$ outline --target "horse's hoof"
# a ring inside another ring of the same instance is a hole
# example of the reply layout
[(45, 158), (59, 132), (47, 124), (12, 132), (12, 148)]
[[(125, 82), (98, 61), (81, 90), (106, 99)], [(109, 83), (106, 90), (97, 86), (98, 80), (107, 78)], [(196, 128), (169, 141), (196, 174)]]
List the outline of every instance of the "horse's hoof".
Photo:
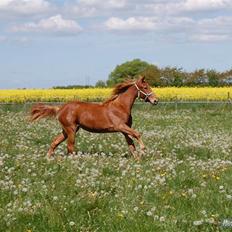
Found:
[(141, 161), (141, 157), (139, 153), (136, 151), (135, 150), (132, 154), (136, 162), (137, 161)]
[(147, 147), (144, 146), (140, 147), (141, 151), (143, 151), (143, 152), (147, 149), (145, 148)]
[(47, 155), (48, 158), (52, 158), (54, 154), (55, 153), (48, 152)]
[(138, 162), (140, 162), (142, 159), (140, 155), (139, 155), (134, 159)]
[(48, 161), (51, 161), (55, 159), (54, 156), (50, 155), (49, 155), (46, 157)]
[(76, 156), (78, 154), (76, 152), (72, 152), (70, 153), (71, 152), (67, 153), (67, 157), (70, 157), (71, 158)]

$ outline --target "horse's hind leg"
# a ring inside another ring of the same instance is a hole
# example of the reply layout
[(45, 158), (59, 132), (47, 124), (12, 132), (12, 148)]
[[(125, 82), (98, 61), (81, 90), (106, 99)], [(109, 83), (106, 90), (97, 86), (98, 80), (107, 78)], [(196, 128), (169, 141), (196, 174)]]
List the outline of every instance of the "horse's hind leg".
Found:
[(67, 146), (68, 154), (70, 154), (74, 153), (75, 136), (75, 135), (78, 130), (79, 130), (79, 126), (77, 125), (74, 125), (64, 128), (66, 133), (67, 133)]
[(56, 137), (54, 139), (51, 144), (50, 148), (48, 152), (48, 156), (51, 157), (54, 153), (54, 152), (58, 145), (64, 141), (67, 137), (67, 135), (65, 131), (63, 129), (63, 132)]

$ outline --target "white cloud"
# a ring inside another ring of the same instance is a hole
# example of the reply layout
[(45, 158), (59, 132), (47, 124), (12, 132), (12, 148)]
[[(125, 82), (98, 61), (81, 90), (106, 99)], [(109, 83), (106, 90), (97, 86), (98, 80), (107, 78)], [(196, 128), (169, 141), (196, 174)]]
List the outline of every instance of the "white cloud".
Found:
[(232, 17), (228, 16), (219, 16), (221, 17), (217, 17), (205, 19), (201, 19), (197, 21), (196, 22), (194, 26), (193, 30), (190, 31), (188, 35), (190, 41), (207, 42), (212, 42), (227, 41), (232, 40)]
[(126, 32), (130, 33), (132, 31), (141, 31), (154, 32), (158, 35), (162, 34), (163, 38), (178, 38), (181, 36), (189, 41), (200, 41), (204, 42), (209, 41), (213, 41), (211, 42), (230, 40), (232, 37), (232, 17), (228, 16), (194, 20), (190, 18), (184, 17), (172, 17), (167, 17), (162, 18), (154, 17), (132, 17), (125, 19), (118, 18), (114, 17), (108, 19), (104, 24), (104, 25), (107, 30), (121, 32), (125, 33)]
[(137, 16), (145, 17), (151, 15), (152, 13), (158, 15), (171, 14), (169, 15), (188, 14), (189, 12), (208, 11), (215, 11), (223, 9), (232, 9), (232, 0), (162, 0), (145, 0), (141, 1), (137, 0), (104, 0), (106, 1), (98, 0), (64, 0), (64, 5), (56, 4), (55, 0), (52, 3), (48, 0), (0, 0), (0, 13), (3, 12), (18, 14), (25, 14), (27, 15), (37, 13), (45, 12), (52, 9), (59, 13), (59, 14), (70, 13), (74, 14), (80, 17), (87, 17), (96, 16), (113, 15), (119, 17), (123, 14), (128, 17)]
[(98, 0), (79, 0), (78, 2), (74, 3), (73, 2), (68, 4), (66, 4), (65, 9), (66, 12), (71, 13), (77, 16), (82, 17), (88, 17), (100, 15), (111, 14), (115, 11), (122, 10), (127, 6), (127, 1), (129, 0), (104, 0), (106, 1)]
[(127, 19), (124, 19), (113, 17), (109, 19), (104, 23), (105, 27), (109, 30), (122, 31), (133, 31), (131, 30), (138, 31), (156, 31), (177, 30), (187, 28), (193, 24), (194, 22), (192, 19), (183, 17), (178, 18), (172, 17), (174, 18), (167, 18), (147, 17), (131, 17)]
[(8, 12), (22, 14), (31, 14), (43, 12), (47, 11), (50, 7), (51, 6), (49, 2), (45, 0), (0, 0), (0, 12)]
[[(167, 38), (174, 39), (180, 37), (194, 41), (221, 41), (230, 39), (232, 36), (232, 17), (226, 16), (232, 10), (232, 0), (146, 0), (142, 1), (136, 0), (108, 0), (104, 1), (100, 0), (64, 0), (64, 4), (56, 4), (54, 0), (51, 4), (50, 0), (0, 0), (0, 18), (3, 11), (10, 15), (15, 15), (19, 13), (24, 14), (32, 14), (20, 19), (23, 24), (18, 24), (14, 21), (14, 17), (10, 18), (6, 23), (6, 28), (11, 26), (11, 31), (16, 32), (35, 32), (61, 34), (78, 34), (82, 29), (76, 21), (64, 18), (65, 16), (74, 18), (81, 17), (89, 17), (85, 23), (87, 30), (92, 31), (101, 29), (109, 31), (114, 31), (126, 33), (137, 32), (153, 32)], [(56, 16), (49, 17), (47, 13), (51, 14)], [(40, 14), (35, 12), (47, 12), (44, 14)], [(35, 20), (42, 19), (39, 21)]]
[(189, 40), (191, 41), (198, 42), (217, 42), (231, 40), (231, 37), (229, 35), (225, 35), (209, 34), (196, 34), (198, 35), (194, 35), (190, 36)]
[(97, 8), (108, 8), (108, 9), (123, 8), (125, 6), (127, 1), (125, 0), (108, 0), (104, 1), (100, 0), (79, 0), (79, 5), (82, 6), (89, 6), (93, 7), (93, 6)]
[(68, 5), (65, 7), (65, 11), (67, 14), (71, 14), (74, 15), (78, 17), (91, 17), (97, 15), (97, 11), (98, 12), (96, 8), (91, 6), (87, 6), (73, 5)]
[(26, 23), (22, 25), (18, 25), (13, 27), (12, 30), (14, 32), (46, 32), (50, 33), (69, 34), (74, 34), (78, 33), (83, 30), (82, 29), (79, 24), (75, 21), (73, 20), (69, 20), (65, 19), (60, 15), (55, 15), (57, 16), (53, 16), (47, 19), (43, 19), (41, 20), (37, 23), (32, 22), (30, 23)]
[(232, 32), (232, 16), (218, 16), (220, 17), (210, 18), (199, 20), (199, 27), (203, 28), (202, 29), (214, 31), (223, 31)]
[(232, 1), (230, 0), (188, 0), (183, 2), (183, 10), (188, 10), (192, 11), (199, 10), (210, 10), (219, 9), (223, 8), (232, 7)]
[(120, 31), (131, 30), (142, 30), (140, 31), (147, 30), (151, 30), (155, 28), (157, 26), (152, 18), (140, 17), (139, 18), (131, 17), (127, 19), (124, 20), (119, 18), (113, 17), (112, 17), (105, 22), (105, 24), (106, 28), (110, 30), (116, 30)]
[(227, 10), (232, 8), (232, 1), (230, 0), (182, 0), (174, 1), (168, 0), (170, 1), (166, 1), (162, 2), (162, 1), (150, 3), (146, 3), (140, 6), (140, 11), (141, 13), (143, 8), (149, 12), (152, 12), (161, 15), (165, 14), (170, 15), (187, 14), (190, 12), (195, 13), (193, 12), (216, 11), (222, 10)]
[(231, 40), (232, 38), (232, 17), (226, 16), (222, 16), (218, 17), (199, 20), (196, 25), (196, 31), (198, 34), (192, 37), (195, 40), (208, 42), (207, 41), (217, 42), (215, 41), (222, 41)]

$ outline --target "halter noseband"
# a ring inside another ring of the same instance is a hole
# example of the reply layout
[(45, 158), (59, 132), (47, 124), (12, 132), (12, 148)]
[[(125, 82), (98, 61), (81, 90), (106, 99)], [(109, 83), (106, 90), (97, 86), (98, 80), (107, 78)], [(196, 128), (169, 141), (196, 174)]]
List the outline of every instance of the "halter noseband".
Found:
[(138, 98), (140, 98), (140, 93), (144, 94), (146, 96), (144, 100), (145, 102), (149, 96), (153, 94), (152, 92), (148, 93), (146, 93), (139, 88), (135, 82), (134, 84), (135, 86), (138, 91)]

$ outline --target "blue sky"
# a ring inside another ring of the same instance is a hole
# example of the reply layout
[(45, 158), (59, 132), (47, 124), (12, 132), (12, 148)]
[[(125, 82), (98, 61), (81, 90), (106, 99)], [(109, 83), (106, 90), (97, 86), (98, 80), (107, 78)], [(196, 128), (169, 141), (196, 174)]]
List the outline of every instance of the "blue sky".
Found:
[(0, 0), (0, 89), (23, 88), (45, 88), (60, 85), (83, 84), (94, 84), (98, 79), (106, 80), (109, 74), (117, 64), (137, 58), (153, 63), (161, 67), (168, 66), (177, 66), (189, 71), (199, 68), (214, 68), (221, 71), (232, 68), (232, 0), (146, 0), (142, 1), (136, 0), (25, 0)]

